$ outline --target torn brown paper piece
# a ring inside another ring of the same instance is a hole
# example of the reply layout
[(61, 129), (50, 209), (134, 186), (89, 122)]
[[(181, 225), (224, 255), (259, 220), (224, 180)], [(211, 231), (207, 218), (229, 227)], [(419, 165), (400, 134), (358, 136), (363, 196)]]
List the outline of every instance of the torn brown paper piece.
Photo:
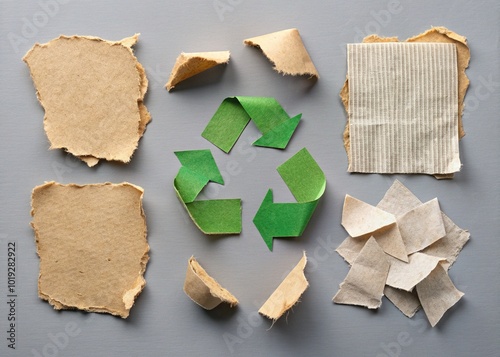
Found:
[(273, 69), (285, 75), (307, 75), (311, 77), (319, 78), (319, 75), (303, 43), (298, 30), (293, 28), (251, 38), (244, 40), (244, 44), (260, 48), (266, 56), (274, 65)]
[(360, 237), (374, 232), (388, 226), (396, 223), (396, 219), (393, 215), (368, 204), (349, 195), (346, 195), (345, 198), (342, 215), (342, 225), (350, 235), (352, 238)]
[(460, 300), (464, 294), (455, 287), (448, 275), (445, 268), (438, 264), (436, 268), (422, 281), (415, 287), (422, 306), (427, 317), (432, 327), (436, 325), (442, 317), (444, 313)]
[(138, 41), (138, 34), (115, 42), (87, 36), (62, 36), (44, 44), (35, 44), (23, 58), (29, 68), (37, 93), (37, 97), (45, 111), (44, 128), (50, 143), (50, 149), (64, 149), (86, 162), (88, 166), (94, 166), (101, 159), (129, 162), (151, 117), (143, 102), (148, 84), (144, 69), (134, 55), (131, 47)]
[(417, 252), (409, 256), (409, 262), (406, 263), (396, 259), (390, 258), (391, 259), (389, 272), (386, 283), (388, 286), (407, 291), (412, 291), (415, 286), (429, 275), (432, 270), (438, 265), (438, 263), (446, 260), (443, 258), (431, 256), (423, 253)]
[(397, 218), (398, 226), (406, 248), (406, 251), (410, 254), (422, 250), (445, 236), (446, 232), (443, 221), (439, 204), (437, 198), (433, 199), (409, 211)]
[(211, 310), (223, 302), (227, 303), (232, 307), (238, 305), (238, 300), (229, 291), (224, 288), (203, 269), (192, 255), (188, 262), (185, 281), (183, 290), (195, 303), (207, 310)]
[(228, 64), (230, 57), (230, 51), (214, 51), (212, 52), (181, 53), (178, 57), (172, 70), (168, 81), (166, 85), (167, 90), (169, 91), (175, 87), (179, 83), (191, 77), (220, 64)]
[[(406, 40), (406, 42), (450, 43), (455, 44), (457, 53), (458, 85), (458, 134), (461, 139), (465, 134), (462, 122), (462, 116), (464, 105), (464, 100), (465, 94), (469, 85), (469, 81), (465, 73), (465, 71), (468, 66), (470, 59), (470, 52), (467, 43), (466, 38), (451, 31), (443, 27), (434, 27), (424, 33)], [(376, 35), (369, 35), (363, 41), (363, 43), (372, 43), (395, 42), (399, 41), (397, 37), (388, 37), (384, 38)], [(343, 136), (344, 140), (344, 144), (348, 157), (349, 165), (351, 162), (350, 147), (351, 147), (349, 119), (348, 118)], [(340, 94), (346, 112), (349, 112), (349, 80), (347, 77)], [(436, 178), (452, 178), (453, 174), (447, 175), (435, 175)]]
[(381, 305), (384, 288), (390, 265), (386, 258), (386, 255), (372, 236), (366, 243), (354, 262), (353, 263), (350, 270), (345, 279), (340, 285), (340, 289), (334, 297), (333, 301), (338, 304), (347, 304), (364, 306), (370, 309), (378, 309)]
[(304, 269), (307, 263), (307, 258), (304, 251), (302, 258), (262, 306), (259, 310), (259, 313), (270, 319), (277, 320), (287, 311), (297, 303), (302, 295), (309, 285), (304, 274)]
[(108, 313), (126, 318), (136, 298), (140, 294), (146, 283), (143, 277), (149, 257), (149, 247), (146, 237), (147, 227), (142, 205), (143, 189), (129, 183), (113, 184), (109, 183), (82, 185), (71, 184), (65, 185), (54, 182), (49, 182), (34, 188), (32, 195), (32, 224), (35, 234), (38, 254), (40, 258), (40, 270), (38, 284), (38, 293), (40, 298), (47, 301), (57, 309), (78, 309), (93, 312)]

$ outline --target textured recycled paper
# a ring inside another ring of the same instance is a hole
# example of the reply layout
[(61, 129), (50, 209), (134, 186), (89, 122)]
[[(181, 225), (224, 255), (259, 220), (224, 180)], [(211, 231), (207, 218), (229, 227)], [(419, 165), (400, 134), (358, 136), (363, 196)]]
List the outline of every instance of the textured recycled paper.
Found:
[(408, 253), (405, 244), (401, 235), (399, 227), (396, 223), (392, 225), (373, 233), (373, 236), (384, 252), (396, 258), (405, 262), (408, 262)]
[(386, 285), (384, 289), (384, 294), (404, 315), (410, 318), (414, 316), (416, 312), (420, 309), (421, 305), (415, 289), (410, 292), (390, 287), (391, 286)]
[(40, 258), (40, 271), (38, 283), (38, 293), (40, 298), (47, 301), (57, 309), (77, 309), (94, 312), (108, 313), (126, 318), (136, 298), (140, 294), (146, 283), (143, 277), (149, 257), (149, 246), (146, 239), (147, 227), (142, 205), (143, 189), (129, 183), (113, 184), (109, 183), (82, 185), (71, 184), (65, 185), (54, 182), (49, 182), (34, 188), (32, 195), (32, 224), (35, 234), (38, 254)]
[(181, 53), (177, 58), (166, 86), (167, 90), (169, 91), (175, 87), (179, 83), (189, 78), (220, 64), (228, 64), (230, 57), (230, 51), (214, 51), (211, 52)]
[(120, 41), (112, 42), (95, 37), (83, 36), (62, 36), (44, 44), (35, 44), (23, 58), (30, 70), (40, 103), (45, 110), (44, 127), (50, 143), (50, 149), (63, 149), (82, 159), (89, 166), (94, 166), (101, 159), (129, 162), (151, 117), (143, 102), (148, 84), (144, 69), (134, 55), (131, 47), (138, 41), (138, 34)]
[[(426, 254), (446, 258), (447, 262), (440, 263), (448, 269), (456, 260), (458, 255), (470, 237), (470, 233), (456, 225), (451, 219), (442, 212), (441, 213), (445, 229), (445, 236), (421, 251)], [(414, 194), (399, 181), (396, 179), (383, 198), (378, 204), (377, 207), (393, 214), (398, 218), (407, 212), (420, 206), (422, 203)]]
[(192, 220), (195, 224), (203, 233), (211, 235), (216, 234), (237, 234), (241, 233), (242, 226), (241, 211), (241, 199), (194, 200), (210, 181), (223, 185), (224, 181), (210, 150), (191, 150), (189, 151), (179, 151), (174, 153), (182, 165), (174, 180), (174, 188), (178, 197), (188, 212)]
[(458, 145), (458, 119), (457, 68), (456, 49), (454, 44), (390, 42), (388, 43), (348, 44), (348, 75), (350, 79), (349, 94), (349, 113), (351, 162), (348, 171), (352, 172), (449, 174), (460, 170), (460, 163)]
[[(448, 270), (456, 260), (458, 255), (468, 240), (470, 236), (469, 232), (460, 228), (448, 217), (444, 213), (440, 212), (444, 224), (446, 235), (421, 251), (420, 253), (446, 260), (440, 261), (439, 265)], [(377, 205), (376, 207), (393, 214), (398, 218), (415, 209), (422, 205), (421, 201), (399, 181), (396, 179), (381, 201)], [(408, 317), (412, 317), (420, 308), (420, 302), (416, 293), (416, 289), (410, 292), (386, 286), (384, 290), (384, 295), (401, 311)], [(368, 237), (363, 237), (357, 238), (347, 237), (336, 250), (346, 261), (351, 266), (368, 240)], [(388, 257), (390, 262), (396, 261), (392, 257)], [(377, 240), (382, 249), (381, 241)], [(391, 254), (384, 249), (387, 254)]]
[(183, 290), (195, 303), (207, 310), (211, 310), (223, 302), (227, 303), (232, 307), (237, 305), (238, 301), (230, 292), (225, 289), (203, 269), (193, 256), (189, 259), (184, 286)]
[[(464, 106), (464, 99), (469, 83), (465, 71), (469, 64), (470, 56), (470, 52), (467, 43), (466, 38), (451, 31), (443, 27), (434, 27), (426, 32), (406, 40), (408, 42), (451, 43), (456, 46), (457, 56), (458, 82), (458, 127), (459, 137), (462, 138), (465, 134), (462, 123), (462, 114)], [(398, 37), (389, 37), (385, 38), (374, 35), (369, 35), (362, 41), (364, 43), (398, 42)], [(341, 91), (340, 94), (346, 112), (348, 112), (349, 104), (349, 83), (347, 78)], [(350, 148), (350, 127), (348, 119), (344, 133), (344, 144), (348, 157), (349, 164), (351, 163)], [(436, 178), (453, 178), (452, 174), (447, 175), (435, 175)]]
[(298, 303), (301, 296), (309, 285), (304, 274), (304, 270), (307, 263), (307, 258), (304, 251), (303, 257), (272, 294), (259, 310), (259, 313), (270, 319), (277, 320), (287, 311), (297, 303)]
[(256, 146), (285, 149), (293, 134), (301, 118), (302, 113), (290, 118), (276, 99), (271, 97), (255, 97), (237, 96), (225, 98), (207, 125), (202, 134), (203, 137), (228, 154), (251, 119), (263, 135), (252, 144)]
[(342, 225), (350, 235), (355, 238), (369, 234), (388, 226), (396, 223), (396, 219), (393, 215), (368, 204), (349, 195), (345, 195), (342, 217)]
[(294, 237), (301, 236), (308, 224), (326, 188), (326, 179), (324, 173), (317, 163), (307, 150), (305, 147), (277, 168), (277, 170), (285, 183), (297, 201), (297, 203), (273, 203), (273, 190), (269, 189), (253, 220), (255, 225), (259, 231), (269, 249), (272, 250), (273, 246), (273, 239), (277, 237)]
[(429, 246), (446, 235), (446, 232), (437, 197), (405, 213), (397, 219), (400, 232), (404, 242), (408, 254), (420, 251)]
[(396, 259), (391, 259), (389, 272), (386, 283), (388, 286), (407, 291), (412, 291), (415, 286), (429, 275), (432, 270), (438, 265), (438, 263), (446, 259), (432, 256), (418, 252), (409, 256), (409, 262), (406, 263)]
[(300, 35), (298, 29), (288, 29), (248, 39), (244, 40), (244, 44), (260, 48), (266, 56), (274, 65), (273, 69), (285, 75), (307, 75), (311, 77), (319, 78), (319, 75), (303, 43)]
[(445, 268), (439, 264), (429, 275), (426, 279), (417, 284), (416, 289), (418, 295), (425, 313), (432, 327), (436, 325), (442, 317), (444, 313), (460, 300), (464, 294), (455, 287), (448, 275)]
[(364, 306), (370, 309), (378, 309), (381, 305), (384, 288), (390, 265), (386, 258), (386, 255), (375, 239), (372, 236), (366, 243), (354, 262), (344, 281), (340, 284), (340, 288), (336, 295), (333, 297), (333, 301), (338, 304), (347, 304)]

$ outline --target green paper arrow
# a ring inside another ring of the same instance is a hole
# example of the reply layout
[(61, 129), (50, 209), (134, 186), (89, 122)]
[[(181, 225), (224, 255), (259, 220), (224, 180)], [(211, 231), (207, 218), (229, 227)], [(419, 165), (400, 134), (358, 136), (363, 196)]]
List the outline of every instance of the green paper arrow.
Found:
[(224, 185), (223, 179), (210, 150), (191, 150), (189, 151), (180, 151), (175, 153), (182, 165), (177, 175), (174, 180), (174, 188), (179, 198), (185, 207), (196, 226), (205, 234), (237, 234), (241, 233), (242, 226), (241, 213), (241, 199), (227, 199), (195, 201), (196, 198), (202, 190), (210, 181)]
[(326, 188), (326, 181), (324, 173), (305, 147), (277, 168), (277, 170), (297, 201), (297, 203), (273, 203), (273, 192), (270, 188), (253, 220), (254, 223), (268, 247), (272, 252), (273, 244), (273, 239), (277, 237), (296, 237), (302, 235), (316, 207)]
[(251, 119), (264, 136), (259, 139), (252, 145), (283, 149), (287, 146), (301, 118), (301, 113), (291, 119), (275, 98), (269, 97), (257, 97), (237, 96), (225, 98), (202, 133), (203, 137), (228, 154)]

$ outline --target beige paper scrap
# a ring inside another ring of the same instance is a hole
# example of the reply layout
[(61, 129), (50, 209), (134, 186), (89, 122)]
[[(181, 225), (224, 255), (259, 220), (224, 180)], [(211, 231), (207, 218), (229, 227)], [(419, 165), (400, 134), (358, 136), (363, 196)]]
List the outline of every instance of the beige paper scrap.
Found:
[[(457, 226), (451, 219), (441, 212), (446, 234), (445, 236), (423, 250), (422, 252), (434, 256), (446, 258), (447, 262), (441, 263), (444, 266), (448, 268), (456, 261), (458, 255), (471, 236), (469, 232)], [(414, 194), (399, 181), (396, 179), (392, 185), (386, 193), (383, 199), (378, 203), (377, 207), (393, 214), (398, 217), (415, 208), (423, 204)]]
[[(457, 54), (458, 84), (458, 123), (459, 137), (461, 138), (466, 134), (463, 128), (462, 117), (465, 94), (469, 85), (469, 80), (466, 75), (465, 71), (469, 64), (470, 58), (470, 51), (468, 47), (466, 38), (458, 34), (443, 27), (433, 27), (427, 31), (414, 37), (407, 39), (407, 42), (451, 43), (456, 46)], [(363, 43), (372, 43), (395, 42), (399, 41), (397, 37), (380, 37), (376, 35), (371, 35), (363, 38)], [(348, 112), (349, 102), (349, 81), (347, 77), (344, 85), (341, 90), (340, 95), (346, 112)], [(344, 144), (347, 154), (349, 163), (351, 162), (350, 145), (349, 119), (348, 118), (343, 135)], [(448, 178), (452, 178), (453, 174), (447, 175), (434, 175), (437, 179)]]
[(458, 102), (457, 83), (458, 79), (456, 49), (454, 44), (418, 43), (390, 43), (348, 44), (348, 75), (350, 80), (349, 93), (349, 112), (351, 161), (348, 172), (383, 173), (409, 173), (448, 174), (459, 171), (461, 166), (458, 145)]
[(287, 311), (297, 303), (302, 295), (309, 285), (304, 274), (304, 269), (307, 263), (307, 258), (304, 251), (302, 258), (262, 306), (259, 310), (259, 313), (270, 319), (277, 320)]
[[(373, 233), (373, 237), (377, 242), (384, 252), (392, 256), (405, 262), (408, 262), (408, 255), (398, 227), (396, 223), (385, 228)], [(367, 236), (355, 238), (348, 236), (336, 250), (351, 266), (361, 250), (364, 246), (369, 237)]]
[(181, 53), (177, 58), (174, 66), (172, 70), (168, 81), (166, 85), (167, 90), (169, 91), (182, 81), (220, 64), (228, 64), (230, 57), (230, 51), (213, 51), (211, 52)]
[(374, 232), (388, 226), (396, 223), (395, 216), (368, 204), (349, 195), (346, 195), (345, 198), (342, 215), (342, 225), (350, 235), (350, 236), (354, 238), (366, 235)]
[(238, 305), (238, 300), (229, 291), (224, 288), (203, 269), (192, 255), (188, 262), (185, 281), (183, 290), (195, 303), (207, 310), (211, 310), (223, 302), (227, 303), (232, 307)]
[(397, 218), (399, 229), (408, 253), (409, 254), (420, 251), (445, 236), (446, 232), (439, 204), (437, 198), (433, 199), (409, 211), (403, 215)]
[(269, 60), (274, 63), (274, 70), (285, 75), (307, 75), (311, 77), (319, 78), (319, 75), (303, 43), (298, 30), (293, 28), (251, 38), (244, 40), (244, 44), (260, 48)]
[(443, 258), (431, 256), (423, 253), (417, 252), (409, 256), (409, 262), (407, 263), (400, 261), (400, 260), (389, 257), (390, 261), (390, 265), (389, 274), (388, 273), (386, 284), (392, 287), (408, 291), (412, 291), (415, 286), (429, 275), (432, 270), (436, 267), (438, 263), (446, 260)]
[(376, 309), (380, 307), (382, 303), (382, 299), (385, 283), (387, 278), (390, 265), (386, 258), (386, 255), (372, 236), (367, 242), (352, 265), (350, 270), (345, 279), (340, 285), (340, 289), (334, 297), (333, 301), (338, 304), (346, 304), (364, 306), (370, 309)]
[(442, 317), (444, 313), (460, 300), (464, 294), (455, 287), (448, 275), (445, 268), (438, 264), (438, 266), (431, 272), (427, 278), (422, 281), (416, 286), (416, 290), (425, 313), (432, 327), (436, 325)]
[(384, 289), (384, 294), (404, 315), (410, 318), (414, 316), (416, 312), (420, 309), (421, 305), (416, 292), (416, 289), (410, 292), (390, 287), (391, 286), (386, 285)]
[(143, 189), (129, 183), (113, 184), (109, 183), (82, 185), (71, 184), (65, 185), (54, 182), (49, 182), (34, 188), (32, 195), (32, 226), (36, 235), (37, 252), (40, 258), (40, 272), (38, 282), (38, 293), (40, 298), (47, 301), (57, 309), (77, 309), (94, 312), (108, 313), (126, 318), (136, 298), (144, 287), (146, 282), (143, 277), (149, 257), (149, 246), (146, 239), (147, 227), (142, 205)]
[(50, 149), (64, 149), (86, 162), (88, 166), (94, 166), (101, 159), (129, 162), (151, 117), (143, 102), (148, 84), (144, 69), (134, 55), (131, 47), (138, 41), (138, 34), (115, 42), (87, 36), (62, 36), (44, 44), (35, 44), (23, 58), (29, 68), (37, 93), (37, 97), (45, 111), (44, 128), (50, 143)]
[(408, 262), (408, 255), (405, 244), (397, 224), (394, 224), (373, 233), (373, 236), (384, 252), (396, 258), (405, 262)]

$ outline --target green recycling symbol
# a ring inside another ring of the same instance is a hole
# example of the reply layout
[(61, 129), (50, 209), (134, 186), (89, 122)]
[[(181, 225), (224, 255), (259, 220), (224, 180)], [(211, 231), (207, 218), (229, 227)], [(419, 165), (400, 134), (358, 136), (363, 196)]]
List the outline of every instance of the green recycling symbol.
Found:
[[(273, 190), (269, 189), (253, 220), (268, 248), (272, 251), (274, 238), (297, 237), (302, 235), (326, 188), (326, 179), (324, 173), (307, 149), (303, 148), (276, 169), (297, 201), (293, 203), (275, 203), (273, 199)], [(229, 199), (195, 200), (209, 182), (225, 184), (211, 151), (207, 150), (191, 150), (174, 152), (182, 165), (174, 180), (174, 190), (195, 224), (202, 232), (209, 235), (226, 234), (240, 234), (242, 229), (241, 208), (241, 199)], [(251, 119), (263, 134), (253, 145), (285, 149), (300, 119), (301, 113), (291, 119), (274, 98), (260, 97), (231, 97), (225, 99), (201, 135), (228, 154)]]

